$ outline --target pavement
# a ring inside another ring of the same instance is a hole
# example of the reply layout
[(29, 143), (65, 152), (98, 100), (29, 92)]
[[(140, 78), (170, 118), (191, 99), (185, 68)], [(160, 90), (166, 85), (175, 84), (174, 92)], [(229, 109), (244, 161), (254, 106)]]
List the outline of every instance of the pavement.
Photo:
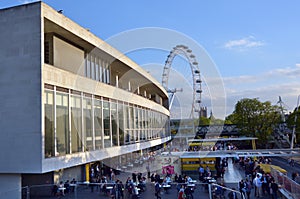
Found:
[[(72, 192), (67, 194), (64, 196), (55, 196), (51, 195), (51, 187), (45, 187), (44, 189), (48, 190), (44, 195), (39, 194), (35, 195), (35, 193), (39, 192), (32, 189), (31, 190), (32, 195), (31, 195), (30, 199), (53, 199), (57, 198), (66, 199), (106, 199), (111, 198), (100, 191), (96, 186), (92, 192), (91, 187), (85, 184), (77, 185), (77, 193)], [(233, 188), (237, 189), (238, 183), (241, 179), (245, 179), (244, 170), (233, 164), (229, 159), (227, 171), (225, 172), (224, 179), (218, 179), (217, 181), (218, 183), (223, 182), (225, 186), (232, 189)], [(199, 181), (197, 181), (193, 195), (193, 198), (198, 199), (210, 199), (207, 187), (203, 186)], [(120, 180), (125, 184), (127, 178), (132, 176), (132, 172), (142, 172), (144, 177), (146, 173), (145, 165), (141, 165), (140, 167), (135, 167), (131, 170), (126, 172), (122, 172), (115, 177)], [(150, 182), (149, 178), (146, 184), (146, 191), (139, 194), (139, 199), (154, 199), (156, 198), (154, 194), (155, 193), (154, 184)], [(281, 158), (274, 158), (273, 160), (275, 164), (282, 167), (289, 171), (288, 174), (291, 175), (291, 172), (295, 170), (300, 172), (298, 164), (294, 167), (290, 167), (287, 163), (287, 161)], [(176, 184), (172, 184), (172, 185), (168, 192), (162, 191), (161, 198), (164, 199), (178, 199), (177, 193), (178, 194), (176, 187), (178, 186)], [(164, 165), (164, 157), (151, 165), (149, 165), (153, 168), (151, 172), (155, 172), (161, 175), (161, 166)], [(181, 173), (177, 171), (180, 170), (180, 165), (173, 164), (175, 167), (175, 172)], [(252, 189), (250, 198), (255, 198), (254, 193), (254, 189)], [(225, 191), (225, 198), (227, 199), (230, 191)], [(261, 199), (267, 199), (272, 198), (267, 195), (260, 198)], [(198, 180), (197, 177), (197, 173), (194, 174), (194, 180)], [(126, 197), (123, 199), (131, 199), (131, 197)], [(27, 199), (24, 196), (23, 199)]]
[[(31, 196), (30, 199), (42, 199), (44, 198), (51, 199), (59, 198), (64, 199), (106, 199), (111, 198), (100, 191), (95, 186), (93, 192), (90, 187), (86, 185), (78, 185), (76, 195), (74, 192), (66, 194), (65, 196), (51, 196), (51, 194), (44, 196)], [(227, 172), (224, 178), (225, 179), (218, 179), (218, 183), (221, 180), (225, 183), (225, 186), (229, 188), (233, 188), (237, 189), (238, 181), (244, 177), (244, 171), (240, 169), (231, 163), (229, 163)], [(198, 199), (210, 199), (207, 187), (197, 181), (193, 195), (193, 198)], [(139, 194), (139, 199), (156, 199), (155, 193), (154, 184), (150, 182), (149, 178), (146, 184), (146, 191)], [(172, 184), (170, 189), (167, 192), (163, 191), (161, 193), (161, 199), (178, 199), (177, 193), (178, 194), (176, 187), (178, 186), (176, 184)], [(125, 183), (127, 178), (131, 177), (131, 173), (126, 172), (122, 172), (115, 177)], [(251, 194), (251, 198), (255, 198), (254, 195), (254, 188)], [(228, 198), (227, 194), (231, 191), (225, 191), (225, 198)], [(265, 196), (260, 199), (266, 199), (271, 198), (270, 196)], [(131, 199), (131, 197), (126, 197), (123, 199)], [(144, 177), (146, 174), (144, 172)], [(139, 168), (134, 168), (137, 169)]]

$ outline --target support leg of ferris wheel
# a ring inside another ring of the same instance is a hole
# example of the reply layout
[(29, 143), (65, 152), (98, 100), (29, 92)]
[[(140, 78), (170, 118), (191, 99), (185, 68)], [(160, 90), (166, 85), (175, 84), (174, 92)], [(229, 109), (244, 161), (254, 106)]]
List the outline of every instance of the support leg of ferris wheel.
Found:
[(170, 111), (175, 97), (176, 92), (182, 92), (183, 91), (182, 87), (181, 89), (174, 88), (176, 89), (170, 89), (166, 92), (171, 93), (169, 107), (169, 109)]
[(295, 116), (293, 129), (292, 133), (291, 148), (292, 150), (294, 147), (294, 143), (296, 139), (296, 133), (295, 135), (296, 125), (298, 111), (299, 105), (300, 94), (299, 96), (298, 94), (297, 105), (295, 113)]

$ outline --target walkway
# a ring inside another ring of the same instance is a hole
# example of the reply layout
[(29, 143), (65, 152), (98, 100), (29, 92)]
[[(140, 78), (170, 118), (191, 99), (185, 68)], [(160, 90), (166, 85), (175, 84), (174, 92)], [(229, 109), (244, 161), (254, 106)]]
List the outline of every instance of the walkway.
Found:
[(230, 157), (228, 160), (228, 166), (226, 171), (224, 175), (224, 182), (227, 183), (237, 183), (242, 179), (244, 179), (243, 175), (243, 171), (238, 169), (232, 162), (232, 160)]

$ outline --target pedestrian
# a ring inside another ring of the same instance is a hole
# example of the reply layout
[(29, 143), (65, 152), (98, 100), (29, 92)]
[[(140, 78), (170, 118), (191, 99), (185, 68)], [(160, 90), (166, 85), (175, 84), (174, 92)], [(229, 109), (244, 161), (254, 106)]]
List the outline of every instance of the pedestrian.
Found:
[(257, 174), (253, 181), (253, 184), (255, 188), (255, 195), (256, 197), (260, 197), (262, 196), (261, 192), (261, 188), (262, 184), (260, 175), (257, 173)]
[(270, 190), (271, 196), (272, 194), (273, 199), (277, 199), (278, 184), (276, 183), (274, 179), (272, 179), (270, 187), (271, 188)]
[(178, 199), (185, 199), (186, 197), (186, 196), (184, 192), (185, 188), (184, 190), (184, 185), (181, 185), (181, 187), (178, 192)]
[(161, 186), (159, 182), (156, 182), (155, 185), (155, 195), (157, 199), (161, 199), (160, 192)]
[(264, 173), (263, 174), (262, 178), (261, 176), (262, 186), (262, 191), (263, 195), (269, 194), (267, 195), (271, 194), (269, 192), (269, 185), (270, 181), (269, 180), (269, 176)]
[(147, 177), (150, 178), (151, 177), (150, 174), (150, 167), (149, 162), (146, 167), (147, 173)]
[(243, 178), (238, 184), (239, 192), (240, 190), (241, 195), (245, 196), (246, 189), (246, 185), (244, 181), (243, 182)]
[(138, 189), (135, 183), (134, 182), (132, 194), (132, 199), (138, 199), (138, 193), (139, 195)]
[(247, 178), (245, 184), (246, 182), (246, 191), (247, 199), (250, 199), (250, 196), (252, 187), (251, 183)]
[(116, 186), (114, 183), (113, 187), (110, 192), (110, 196), (112, 199), (116, 199)]
[(117, 192), (116, 196), (117, 194), (117, 199), (121, 199), (122, 198), (123, 199), (124, 197), (124, 192), (123, 194), (124, 186), (122, 182), (123, 181), (118, 181), (117, 184)]
[(230, 199), (238, 199), (237, 194), (235, 190), (235, 188), (233, 188), (233, 191), (229, 192), (228, 197)]

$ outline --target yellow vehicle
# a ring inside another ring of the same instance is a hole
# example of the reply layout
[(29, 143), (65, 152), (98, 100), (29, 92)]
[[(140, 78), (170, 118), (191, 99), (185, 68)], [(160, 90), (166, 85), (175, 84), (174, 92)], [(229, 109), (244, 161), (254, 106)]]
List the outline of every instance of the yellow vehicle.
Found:
[(229, 155), (227, 154), (221, 155), (223, 154), (208, 155), (208, 153), (205, 153), (201, 155), (196, 152), (212, 151), (214, 146), (218, 142), (231, 143), (229, 142), (235, 141), (239, 142), (247, 140), (252, 142), (252, 149), (256, 149), (255, 140), (258, 138), (242, 137), (224, 137), (220, 138), (200, 139), (191, 139), (189, 145), (189, 151), (180, 156), (181, 162), (181, 168), (183, 172), (188, 171), (198, 171), (198, 170), (201, 165), (204, 169), (208, 166), (212, 172), (216, 170), (215, 166), (216, 164), (217, 158), (227, 157)]
[(198, 170), (201, 165), (204, 169), (208, 167), (207, 166), (209, 167), (211, 171), (215, 171), (215, 168), (216, 158), (212, 157), (205, 158), (205, 157), (203, 158), (181, 158), (181, 168), (183, 172), (186, 171), (198, 171)]
[(259, 164), (260, 168), (266, 173), (271, 173), (271, 168), (275, 169), (275, 170), (279, 171), (284, 174), (286, 175), (287, 173), (288, 172), (284, 169), (278, 166), (269, 164)]

